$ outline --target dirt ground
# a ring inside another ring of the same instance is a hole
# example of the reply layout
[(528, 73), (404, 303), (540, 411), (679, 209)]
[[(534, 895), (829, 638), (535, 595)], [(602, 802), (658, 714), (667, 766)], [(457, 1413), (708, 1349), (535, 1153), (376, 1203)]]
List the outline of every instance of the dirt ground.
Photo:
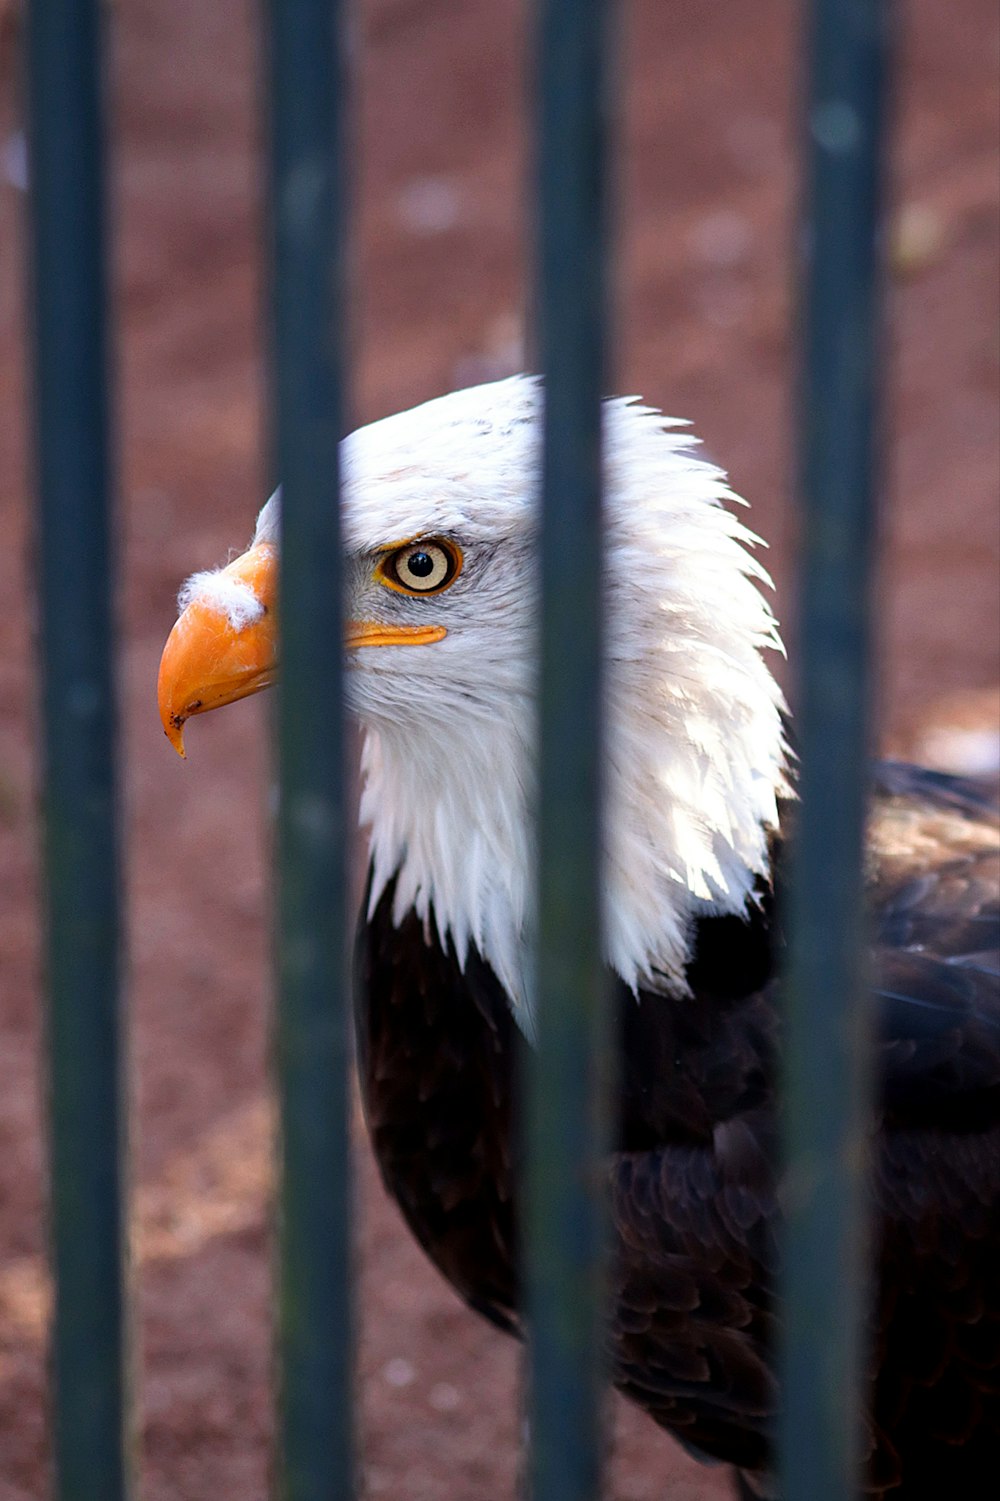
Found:
[[(269, 1444), (266, 750), (262, 703), (244, 703), (194, 725), (186, 765), (172, 756), (156, 720), (154, 674), (181, 578), (244, 543), (265, 490), (262, 409), (258, 8), (244, 0), (119, 0), (114, 6), (113, 110), (120, 435), (122, 693), (125, 742), (140, 1453), (147, 1501), (252, 1501), (265, 1495)], [(897, 9), (902, 30), (895, 141), (889, 506), (882, 585), (882, 743), (968, 765), (990, 757), (998, 684), (997, 12), (992, 0), (916, 0)], [(789, 508), (790, 218), (800, 5), (774, 0), (746, 7), (636, 0), (625, 11), (618, 290), (622, 339), (616, 384), (691, 420), (754, 506), (788, 615), (793, 539)], [(361, 8), (356, 412), (363, 420), (519, 366), (526, 147), (524, 6), (504, 0), (368, 0)], [(45, 1490), (43, 1229), (32, 619), (20, 317), (23, 159), (6, 30), (0, 110), (0, 996), (0, 1501), (27, 1501)], [(360, 1418), (367, 1494), (397, 1501), (500, 1501), (513, 1495), (516, 1460), (516, 1351), (462, 1307), (417, 1251), (381, 1190), (359, 1126)], [(645, 1419), (619, 1404), (612, 1501), (708, 1501), (728, 1494), (723, 1476), (692, 1464)]]

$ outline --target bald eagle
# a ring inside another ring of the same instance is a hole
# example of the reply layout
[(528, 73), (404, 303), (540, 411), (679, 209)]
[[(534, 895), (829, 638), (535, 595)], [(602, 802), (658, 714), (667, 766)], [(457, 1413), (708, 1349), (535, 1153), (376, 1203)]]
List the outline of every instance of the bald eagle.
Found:
[[(607, 1169), (613, 1231), (610, 1363), (616, 1386), (697, 1454), (733, 1464), (746, 1495), (773, 1497), (775, 1272), (779, 1197), (774, 1147), (780, 1023), (775, 980), (783, 949), (773, 901), (795, 797), (783, 702), (766, 657), (781, 646), (753, 536), (730, 507), (738, 499), (677, 424), (634, 402), (610, 401), (605, 408), (608, 735), (603, 938), (623, 1056), (614, 1148)], [(518, 1157), (512, 1123), (512, 1081), (533, 1033), (526, 938), (531, 890), (537, 513), (541, 387), (522, 377), (449, 395), (358, 430), (342, 446), (349, 703), (364, 727), (362, 818), (370, 833), (370, 865), (356, 947), (358, 1063), (369, 1128), (382, 1175), (421, 1246), (463, 1298), (501, 1328), (518, 1332)], [(872, 776), (867, 865), (879, 1099), (871, 1144), (877, 1278), (866, 1423), (868, 1491), (879, 1496), (985, 1497), (1000, 1471), (1000, 850), (997, 816), (971, 786), (914, 767), (883, 763)], [(179, 751), (187, 718), (265, 687), (275, 677), (274, 597), (280, 496), (263, 506), (250, 550), (227, 567), (189, 579), (162, 661), (158, 693), (165, 732)]]

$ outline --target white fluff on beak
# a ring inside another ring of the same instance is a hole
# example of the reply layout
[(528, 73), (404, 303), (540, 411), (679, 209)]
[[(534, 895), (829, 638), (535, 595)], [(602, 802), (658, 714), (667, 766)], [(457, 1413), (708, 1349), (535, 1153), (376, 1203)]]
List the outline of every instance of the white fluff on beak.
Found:
[(229, 625), (235, 632), (261, 619), (264, 613), (264, 606), (249, 585), (227, 573), (225, 568), (195, 573), (185, 581), (178, 595), (178, 605), (181, 612), (194, 602), (199, 602), (226, 616)]

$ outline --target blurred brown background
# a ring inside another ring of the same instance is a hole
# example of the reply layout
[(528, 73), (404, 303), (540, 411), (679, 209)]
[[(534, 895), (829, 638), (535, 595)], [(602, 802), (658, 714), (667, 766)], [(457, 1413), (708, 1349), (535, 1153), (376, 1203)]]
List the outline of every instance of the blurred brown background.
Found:
[[(171, 755), (155, 715), (154, 674), (181, 578), (245, 543), (263, 495), (258, 10), (243, 0), (118, 0), (113, 6), (113, 105), (120, 388), (122, 691), (125, 729), (142, 1458), (147, 1501), (255, 1501), (265, 1495), (269, 1435), (265, 719), (258, 700), (193, 725), (186, 765)], [(904, 5), (894, 160), (891, 489), (882, 584), (883, 745), (974, 769), (995, 754), (998, 667), (997, 11), (993, 0)], [(625, 97), (618, 280), (622, 338), (616, 386), (689, 418), (750, 501), (789, 615), (789, 257), (801, 6), (779, 0), (749, 6), (640, 0), (623, 7)], [(526, 132), (523, 84), (526, 6), (505, 0), (368, 0), (361, 8), (356, 416), (363, 421), (447, 389), (520, 369)], [(44, 1492), (42, 1158), (39, 1137), (39, 982), (32, 743), (35, 690), (20, 316), (24, 156), (14, 92), (16, 25), (4, 18), (0, 62), (0, 1269), (0, 1501), (26, 1501)], [(416, 1250), (378, 1185), (359, 1129), (361, 1416), (368, 1495), (402, 1501), (502, 1501), (512, 1496), (516, 1459), (515, 1350), (461, 1307)], [(722, 1476), (689, 1464), (649, 1422), (621, 1406), (613, 1501), (690, 1501), (729, 1494)]]

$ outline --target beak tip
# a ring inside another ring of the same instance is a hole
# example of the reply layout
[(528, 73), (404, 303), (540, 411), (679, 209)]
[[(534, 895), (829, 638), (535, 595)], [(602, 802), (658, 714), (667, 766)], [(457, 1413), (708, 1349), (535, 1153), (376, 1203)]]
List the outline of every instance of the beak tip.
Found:
[(172, 717), (169, 721), (164, 723), (164, 733), (171, 744), (181, 759), (186, 759), (186, 752), (183, 741), (184, 719), (176, 719)]

